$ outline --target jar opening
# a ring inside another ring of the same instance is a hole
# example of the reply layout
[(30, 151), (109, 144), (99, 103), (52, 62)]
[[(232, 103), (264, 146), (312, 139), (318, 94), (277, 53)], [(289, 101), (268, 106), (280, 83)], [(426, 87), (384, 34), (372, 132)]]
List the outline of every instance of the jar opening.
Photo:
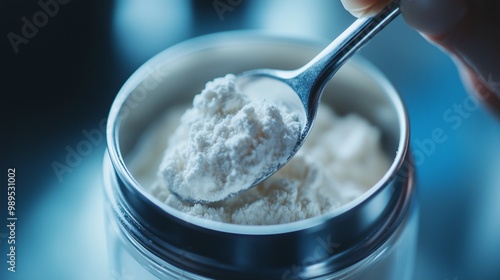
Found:
[[(240, 33), (236, 34), (227, 33), (194, 39), (164, 51), (146, 63), (125, 83), (112, 106), (107, 129), (108, 151), (113, 172), (117, 179), (116, 193), (120, 196), (119, 202), (128, 212), (129, 222), (141, 228), (133, 236), (167, 261), (176, 262), (176, 258), (182, 258), (187, 270), (209, 270), (215, 266), (224, 267), (230, 264), (248, 264), (248, 269), (276, 267), (282, 268), (298, 262), (313, 254), (314, 246), (319, 238), (341, 244), (320, 262), (330, 267), (343, 268), (371, 253), (384, 243), (404, 219), (409, 210), (413, 191), (413, 167), (408, 155), (409, 137), (409, 127), (406, 111), (395, 89), (374, 67), (360, 58), (346, 64), (327, 87), (335, 87), (335, 94), (324, 94), (325, 101), (337, 105), (340, 114), (354, 110), (381, 129), (385, 151), (393, 160), (389, 169), (379, 181), (361, 196), (332, 212), (315, 217), (285, 224), (260, 226), (227, 224), (191, 216), (165, 205), (146, 191), (134, 177), (126, 165), (126, 157), (147, 125), (168, 105), (184, 102), (191, 99), (186, 92), (198, 92), (205, 82), (229, 72), (237, 73), (254, 68), (268, 68), (295, 69), (313, 56), (318, 49), (317, 45), (298, 40), (251, 34), (244, 36)], [(136, 100), (149, 84), (146, 96), (139, 102), (131, 103)], [(189, 83), (179, 77), (191, 74)], [(166, 92), (180, 92), (176, 100), (174, 95), (165, 94)], [(246, 256), (244, 260), (235, 259), (236, 254)], [(254, 51), (254, 56), (244, 55)], [(225, 247), (225, 252), (216, 249)], [(197, 64), (196, 71), (191, 68)], [(285, 57), (298, 59), (281, 59)]]

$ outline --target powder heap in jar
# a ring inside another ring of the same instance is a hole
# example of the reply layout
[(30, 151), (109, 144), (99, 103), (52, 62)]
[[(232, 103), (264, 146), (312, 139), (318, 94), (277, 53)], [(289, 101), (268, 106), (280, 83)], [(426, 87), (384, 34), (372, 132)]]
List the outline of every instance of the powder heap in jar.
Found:
[(180, 124), (169, 140), (169, 146), (166, 150), (163, 162), (160, 167), (160, 172), (164, 182), (173, 193), (192, 201), (219, 201), (251, 186), (255, 181), (286, 162), (297, 143), (301, 127), (298, 114), (292, 111), (284, 104), (270, 103), (263, 99), (251, 100), (248, 95), (238, 90), (236, 86), (236, 77), (230, 74), (209, 82), (201, 93), (195, 96), (192, 107), (182, 116)]
[[(288, 223), (305, 219), (328, 213), (360, 196), (384, 176), (391, 164), (381, 148), (380, 131), (358, 115), (337, 116), (328, 106), (322, 105), (319, 109), (315, 124), (301, 149), (286, 165), (272, 176), (253, 188), (229, 199), (207, 205), (181, 201), (169, 191), (168, 185), (174, 180), (184, 180), (184, 178), (175, 178), (176, 174), (165, 172), (170, 154), (187, 148), (178, 148), (180, 143), (190, 143), (190, 134), (182, 123), (201, 116), (196, 109), (172, 108), (145, 133), (135, 151), (129, 159), (128, 166), (137, 181), (154, 196), (167, 205), (178, 210), (196, 217), (227, 223), (249, 225), (267, 225)], [(206, 98), (196, 97), (194, 103), (201, 102), (201, 108), (230, 111), (245, 102), (244, 98), (237, 96), (233, 101), (229, 95), (226, 100), (212, 107)], [(274, 138), (275, 144), (284, 146), (277, 150), (289, 153), (281, 137), (287, 135), (288, 141), (297, 141), (282, 125), (294, 121), (293, 115), (285, 115), (282, 123), (269, 125), (273, 133), (277, 130), (281, 136)], [(235, 173), (224, 174), (224, 176), (245, 177), (246, 171), (242, 169)], [(212, 137), (220, 132), (204, 131), (205, 137)], [(225, 85), (231, 86), (232, 76), (227, 76)], [(197, 145), (203, 145), (207, 140), (202, 137)], [(216, 166), (211, 170), (221, 170), (222, 166)], [(194, 176), (196, 171), (185, 169)], [(205, 150), (212, 150), (211, 146), (205, 146)], [(276, 161), (274, 154), (269, 161)], [(266, 156), (256, 153), (255, 157)], [(219, 130), (228, 130), (220, 126)], [(215, 84), (208, 84), (208, 89)], [(200, 129), (205, 125), (200, 123)], [(162, 151), (166, 151), (163, 158)]]

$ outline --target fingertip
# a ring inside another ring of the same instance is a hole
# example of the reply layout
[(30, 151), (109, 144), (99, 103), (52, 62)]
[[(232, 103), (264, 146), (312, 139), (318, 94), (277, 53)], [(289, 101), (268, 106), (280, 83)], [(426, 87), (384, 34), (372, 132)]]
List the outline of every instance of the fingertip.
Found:
[(356, 17), (361, 17), (370, 16), (378, 12), (390, 2), (390, 0), (341, 0), (344, 7), (349, 12)]

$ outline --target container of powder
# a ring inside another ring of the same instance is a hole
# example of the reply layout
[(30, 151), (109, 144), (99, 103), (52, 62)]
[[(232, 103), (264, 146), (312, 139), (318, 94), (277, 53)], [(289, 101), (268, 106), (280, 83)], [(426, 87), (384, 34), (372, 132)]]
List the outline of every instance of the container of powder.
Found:
[[(248, 116), (263, 116), (245, 108), (244, 101), (226, 100), (224, 96), (201, 95), (211, 86), (207, 82), (216, 80), (218, 86), (231, 87), (233, 74), (256, 68), (297, 69), (321, 50), (321, 44), (250, 33), (237, 32), (210, 35), (189, 41), (164, 51), (149, 61), (133, 74), (119, 92), (111, 110), (108, 125), (108, 150), (104, 162), (104, 169), (110, 260), (115, 272), (127, 267), (127, 275), (144, 279), (410, 279), (415, 251), (417, 212), (415, 198), (414, 173), (409, 151), (409, 128), (405, 109), (396, 91), (378, 71), (360, 58), (346, 64), (326, 87), (318, 117), (310, 136), (297, 155), (282, 169), (256, 187), (229, 199), (208, 205), (182, 201), (170, 193), (167, 185), (176, 180), (184, 182), (187, 187), (197, 184), (219, 186), (224, 182), (237, 182), (245, 177), (245, 164), (236, 164), (240, 168), (226, 174), (227, 149), (254, 147), (251, 125), (242, 123), (241, 130), (229, 130), (217, 125), (236, 118), (196, 121), (204, 110), (244, 112)], [(216, 140), (228, 132), (237, 135), (230, 142), (221, 144)], [(274, 127), (280, 139), (288, 137), (275, 125), (267, 125), (270, 135)], [(214, 182), (203, 174), (215, 171)], [(290, 118), (266, 112), (265, 117)], [(182, 160), (172, 157), (177, 153), (182, 153)], [(207, 151), (200, 157), (183, 155), (200, 155), (199, 151)], [(217, 150), (213, 145), (227, 145)], [(264, 149), (261, 156), (268, 156)]]

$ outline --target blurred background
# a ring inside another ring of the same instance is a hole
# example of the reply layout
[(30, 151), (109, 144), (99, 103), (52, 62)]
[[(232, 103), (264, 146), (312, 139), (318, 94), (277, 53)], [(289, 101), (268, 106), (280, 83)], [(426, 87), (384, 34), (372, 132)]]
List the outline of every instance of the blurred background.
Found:
[[(270, 0), (125, 0), (103, 1), (53, 0), (28, 1), (24, 0), (4, 0), (0, 6), (1, 35), (0, 80), (2, 125), (1, 140), (1, 169), (3, 181), (0, 191), (0, 279), (114, 279), (117, 273), (108, 270), (102, 206), (102, 161), (105, 145), (102, 127), (106, 120), (111, 103), (123, 83), (141, 64), (160, 51), (186, 39), (209, 33), (233, 30), (260, 30), (277, 34), (326, 42), (332, 40), (355, 19), (341, 7), (340, 1)], [(500, 156), (500, 123), (465, 92), (452, 61), (438, 49), (427, 42), (399, 18), (361, 50), (361, 54), (382, 70), (400, 91), (410, 114), (412, 130), (412, 145), (417, 160), (420, 207), (419, 247), (414, 279), (458, 280), (465, 279), (500, 279)], [(16, 168), (16, 273), (8, 273), (6, 262), (8, 232), (6, 226), (7, 168)], [(445, 141), (436, 142), (432, 139), (437, 130), (445, 134)]]

